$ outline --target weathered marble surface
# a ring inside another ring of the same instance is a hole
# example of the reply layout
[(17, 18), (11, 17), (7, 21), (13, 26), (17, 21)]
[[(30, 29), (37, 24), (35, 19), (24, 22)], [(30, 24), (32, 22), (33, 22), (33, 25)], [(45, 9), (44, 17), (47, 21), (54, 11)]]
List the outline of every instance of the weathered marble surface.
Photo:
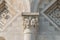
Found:
[[(39, 19), (40, 17), (40, 27), (38, 36), (38, 40), (60, 40), (60, 31), (53, 26), (44, 16), (40, 15)], [(43, 0), (42, 1), (39, 7), (40, 7), (40, 12), (46, 8), (48, 4), (49, 5), (51, 3), (47, 3), (47, 5), (43, 5), (48, 1), (44, 0), (46, 1)], [(51, 2), (54, 1), (56, 0), (52, 0)], [(54, 12), (54, 11), (53, 10), (53, 12)]]
[[(30, 12), (30, 4), (29, 4), (29, 0), (5, 0), (7, 2), (7, 5), (10, 12), (11, 12), (12, 15), (14, 15), (14, 17), (12, 23), (9, 24), (3, 31), (0, 31), (0, 36), (4, 37), (6, 40), (23, 40), (24, 39), (23, 37), (25, 37), (23, 36), (24, 34), (23, 34), (23, 19), (21, 15), (22, 14), (22, 12)], [(8, 23), (11, 22), (11, 20)], [(17, 15), (18, 13), (19, 15)], [(15, 17), (17, 15), (17, 17)], [(15, 19), (14, 18), (15, 18)]]
[(30, 5), (29, 0), (5, 0), (10, 3), (14, 8), (24, 12), (25, 11), (30, 12)]

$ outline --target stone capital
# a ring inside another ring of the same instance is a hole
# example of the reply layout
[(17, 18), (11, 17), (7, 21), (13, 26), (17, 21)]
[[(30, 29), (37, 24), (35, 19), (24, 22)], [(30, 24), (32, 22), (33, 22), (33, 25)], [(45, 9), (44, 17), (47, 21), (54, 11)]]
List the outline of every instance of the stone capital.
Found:
[(36, 28), (38, 25), (38, 19), (39, 13), (32, 13), (24, 12), (23, 14), (22, 12), (23, 19), (23, 23), (24, 29), (28, 28), (32, 28), (32, 27)]

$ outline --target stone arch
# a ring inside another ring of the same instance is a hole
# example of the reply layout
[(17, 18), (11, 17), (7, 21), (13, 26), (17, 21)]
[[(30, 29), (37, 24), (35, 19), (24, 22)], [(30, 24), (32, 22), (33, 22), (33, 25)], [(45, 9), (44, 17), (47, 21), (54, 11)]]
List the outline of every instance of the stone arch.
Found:
[(30, 12), (30, 4), (29, 0), (4, 0), (11, 5), (13, 8), (14, 6), (15, 11), (16, 10), (22, 11), (25, 12), (23, 11)]

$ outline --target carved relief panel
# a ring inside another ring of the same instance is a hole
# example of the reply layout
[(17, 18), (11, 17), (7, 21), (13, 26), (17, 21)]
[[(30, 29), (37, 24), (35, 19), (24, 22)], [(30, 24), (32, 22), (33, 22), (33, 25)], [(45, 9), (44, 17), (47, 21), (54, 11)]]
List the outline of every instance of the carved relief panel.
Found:
[(60, 28), (60, 0), (57, 0), (53, 2), (47, 7), (46, 8), (46, 9), (42, 11), (42, 15), (44, 15), (55, 27), (60, 30), (59, 26)]
[(24, 18), (24, 26), (27, 28), (31, 27), (35, 27), (36, 26), (38, 22), (38, 18), (30, 16), (31, 17), (28, 17)]
[(3, 27), (7, 24), (5, 23), (8, 23), (12, 16), (9, 11), (8, 9), (8, 5), (7, 7), (5, 0), (0, 0), (0, 31), (4, 29), (6, 27)]
[(58, 8), (56, 9), (47, 15), (54, 21), (55, 23), (56, 21), (56, 24), (60, 26), (60, 9)]
[(32, 27), (37, 28), (38, 26), (38, 22), (39, 24), (38, 19), (38, 14), (34, 15), (35, 14), (27, 14), (29, 15), (23, 14), (23, 23), (24, 29)]

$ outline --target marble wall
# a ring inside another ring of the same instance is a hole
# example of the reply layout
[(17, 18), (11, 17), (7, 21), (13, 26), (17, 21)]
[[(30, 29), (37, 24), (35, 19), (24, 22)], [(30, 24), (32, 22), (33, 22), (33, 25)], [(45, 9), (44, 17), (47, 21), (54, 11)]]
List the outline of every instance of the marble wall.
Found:
[[(5, 40), (24, 40), (24, 34), (23, 34), (23, 17), (22, 17), (22, 14), (23, 12), (30, 12), (30, 4), (29, 4), (29, 0), (5, 0), (8, 8), (8, 7), (9, 11), (10, 14), (13, 14), (14, 16), (7, 22), (8, 23), (3, 26), (4, 29), (5, 25), (8, 25), (3, 31), (0, 31), (0, 37), (2, 37), (5, 38)], [(12, 19), (14, 20), (11, 22)], [(10, 22), (10, 23), (9, 23)], [(8, 24), (9, 24), (9, 25)]]
[[(37, 40), (60, 40), (60, 31), (53, 26), (44, 16), (40, 14), (40, 18), (39, 16), (40, 22), (40, 27), (39, 31), (38, 38)], [(56, 1), (54, 0), (51, 1), (51, 0), (49, 2), (45, 0), (42, 0), (42, 1), (39, 7), (40, 8), (39, 12), (41, 13), (41, 11), (45, 9), (52, 1)]]

